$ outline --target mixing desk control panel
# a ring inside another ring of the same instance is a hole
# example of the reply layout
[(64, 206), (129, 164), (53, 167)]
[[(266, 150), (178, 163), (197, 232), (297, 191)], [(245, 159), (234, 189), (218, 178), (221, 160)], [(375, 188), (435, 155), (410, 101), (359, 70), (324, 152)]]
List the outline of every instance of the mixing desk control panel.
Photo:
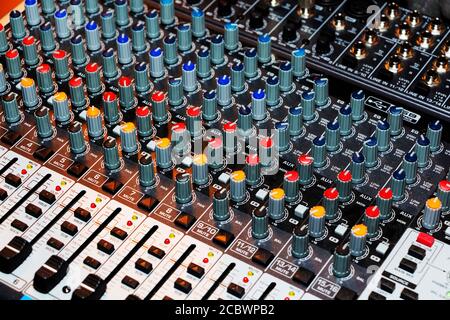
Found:
[(450, 30), (445, 21), (378, 0), (344, 1), (142, 0), (40, 0), (26, 0), (24, 11), (11, 11), (8, 23), (0, 27), (0, 295), (2, 299), (259, 300), (450, 299), (450, 136), (448, 127), (450, 116), (448, 69)]

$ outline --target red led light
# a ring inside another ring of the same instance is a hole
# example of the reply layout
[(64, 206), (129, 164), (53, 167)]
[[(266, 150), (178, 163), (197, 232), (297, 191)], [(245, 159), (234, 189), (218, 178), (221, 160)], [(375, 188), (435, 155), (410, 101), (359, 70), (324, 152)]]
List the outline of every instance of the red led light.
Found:
[(244, 283), (248, 283), (249, 281), (248, 277), (244, 277), (243, 280)]
[(170, 240), (169, 239), (165, 239), (164, 242), (164, 244), (168, 245), (169, 243), (170, 245)]
[(203, 261), (203, 263), (208, 263), (209, 261), (209, 259), (208, 258), (204, 258)]
[(133, 225), (132, 221), (128, 221), (127, 223), (127, 227), (128, 225), (129, 227)]
[(27, 172), (24, 168), (23, 170), (22, 168), (21, 173), (23, 175), (27, 174)]
[(96, 208), (96, 204), (95, 203), (91, 203), (90, 207), (93, 209)]
[(55, 189), (57, 191), (61, 191), (61, 187), (60, 186), (56, 186)]
[(285, 297), (284, 300), (290, 300), (290, 298), (289, 297)]

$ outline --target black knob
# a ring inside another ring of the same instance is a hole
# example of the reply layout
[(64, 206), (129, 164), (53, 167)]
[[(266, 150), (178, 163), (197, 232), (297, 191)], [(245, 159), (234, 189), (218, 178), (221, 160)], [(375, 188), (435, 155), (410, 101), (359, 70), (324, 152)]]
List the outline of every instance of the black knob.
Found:
[(347, 14), (348, 15), (354, 18), (359, 19), (367, 19), (371, 14), (369, 9), (369, 13), (367, 12), (368, 7), (375, 4), (373, 0), (349, 0), (345, 5), (345, 10)]
[(320, 34), (317, 40), (316, 47), (316, 53), (321, 55), (329, 53), (331, 50), (330, 41), (331, 43), (330, 38), (329, 36), (325, 34)]
[(297, 30), (299, 29), (299, 25), (296, 23), (292, 21), (288, 21), (283, 27), (282, 36), (283, 41), (288, 42), (290, 42), (296, 40), (297, 36)]
[(259, 9), (256, 9), (252, 11), (249, 18), (249, 24), (250, 28), (255, 29), (259, 29), (263, 27), (264, 25), (264, 16), (263, 12)]
[(186, 0), (186, 4), (191, 5), (197, 5), (202, 1), (200, 0)]
[(219, 0), (217, 6), (217, 12), (219, 16), (223, 17), (227, 17), (231, 15), (232, 13), (232, 1), (230, 0)]
[(316, 3), (316, 4), (324, 6), (335, 6), (343, 2), (343, 0), (317, 0)]

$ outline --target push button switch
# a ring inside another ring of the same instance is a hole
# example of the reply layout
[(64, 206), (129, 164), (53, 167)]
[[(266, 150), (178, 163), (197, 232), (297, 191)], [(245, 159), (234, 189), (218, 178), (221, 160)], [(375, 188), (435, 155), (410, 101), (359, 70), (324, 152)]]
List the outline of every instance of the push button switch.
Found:
[(205, 271), (206, 270), (202, 267), (194, 263), (190, 263), (187, 269), (187, 272), (192, 275), (198, 278), (200, 278), (204, 275)]
[(125, 240), (126, 239), (128, 235), (127, 232), (117, 227), (115, 227), (110, 231), (111, 235), (121, 240)]
[(88, 169), (85, 165), (79, 162), (75, 162), (67, 169), (67, 173), (77, 178), (80, 178)]
[(32, 203), (29, 203), (25, 208), (25, 212), (29, 215), (35, 218), (39, 218), (42, 214), (42, 210), (41, 208), (37, 206)]
[(129, 276), (125, 276), (122, 280), (121, 283), (133, 289), (136, 289), (138, 287), (139, 283), (138, 281), (134, 279)]
[(101, 239), (97, 244), (97, 248), (101, 251), (109, 255), (113, 253), (115, 249), (114, 245), (111, 243), (103, 239)]
[(158, 259), (162, 259), (165, 255), (165, 251), (155, 246), (151, 246), (148, 250), (148, 253), (158, 258)]
[(16, 219), (12, 221), (11, 226), (20, 231), (23, 232), (27, 229), (28, 229), (28, 225), (25, 223), (17, 219)]
[(33, 156), (34, 158), (43, 162), (47, 161), (54, 153), (55, 152), (51, 149), (43, 146), (40, 146), (33, 154)]
[(340, 289), (335, 297), (335, 300), (341, 300), (339, 301), (346, 300), (356, 300), (358, 296), (357, 296), (356, 292), (350, 289), (345, 287), (341, 287), (341, 289)]
[(61, 231), (71, 236), (74, 236), (76, 233), (77, 235), (78, 230), (77, 226), (73, 224), (68, 221), (64, 221), (61, 225)]
[(192, 287), (191, 283), (181, 278), (177, 278), (174, 284), (174, 287), (179, 290), (183, 292), (184, 293), (188, 294), (192, 289)]
[(0, 201), (4, 201), (7, 197), (8, 195), (7, 191), (1, 188), (0, 189)]
[(400, 298), (401, 298), (405, 300), (418, 300), (419, 298), (419, 297), (418, 293), (407, 288), (404, 288), (401, 293)]
[(150, 196), (146, 195), (138, 202), (138, 207), (148, 212), (151, 212), (156, 206), (159, 202), (159, 201)]
[(243, 297), (245, 293), (245, 289), (242, 287), (234, 283), (230, 283), (228, 287), (227, 288), (227, 292), (232, 295), (238, 298), (242, 298)]
[(81, 221), (87, 222), (91, 219), (91, 215), (90, 212), (80, 207), (78, 207), (74, 212), (74, 216), (78, 219), (83, 220)]
[(273, 253), (263, 248), (258, 248), (258, 249), (255, 253), (252, 258), (252, 261), (262, 266), (267, 267), (273, 259), (274, 257)]
[(426, 251), (422, 248), (419, 247), (415, 245), (411, 245), (408, 251), (408, 255), (409, 255), (417, 259), (422, 260), (424, 259), (426, 255)]
[(224, 248), (226, 248), (231, 244), (235, 237), (234, 236), (232, 233), (222, 229), (220, 229), (213, 238), (213, 242), (219, 245)]
[(88, 256), (84, 259), (83, 263), (88, 266), (96, 270), (97, 269), (100, 267), (101, 263), (97, 260), (96, 259), (89, 256)]
[(8, 173), (5, 178), (5, 182), (10, 185), (17, 188), (18, 187), (21, 185), (22, 181), (20, 177), (11, 173)]
[(18, 141), (19, 141), (22, 136), (18, 133), (13, 131), (10, 131), (8, 132), (2, 136), (1, 141), (6, 144), (10, 146), (12, 146)]
[(102, 189), (112, 195), (114, 195), (122, 188), (123, 184), (123, 183), (120, 182), (111, 178), (110, 178), (103, 184)]
[(63, 248), (64, 244), (64, 243), (52, 237), (47, 241), (47, 245), (57, 250), (61, 250)]
[(380, 289), (389, 293), (393, 293), (395, 289), (396, 285), (395, 282), (389, 280), (384, 278), (381, 278), (379, 284)]
[(309, 270), (302, 267), (300, 267), (293, 276), (292, 280), (293, 279), (296, 282), (301, 284), (307, 287), (308, 286), (311, 284), (315, 277), (315, 273)]
[(136, 261), (135, 266), (135, 268), (140, 271), (144, 272), (145, 274), (149, 274), (152, 270), (153, 268), (151, 263), (141, 258), (140, 258)]
[(196, 220), (197, 219), (193, 216), (187, 213), (182, 212), (182, 213), (178, 214), (180, 215), (176, 218), (175, 223), (176, 225), (186, 230), (187, 230), (193, 225)]
[(39, 199), (44, 202), (51, 205), (52, 204), (56, 201), (56, 199), (55, 194), (52, 193), (46, 190), (42, 190), (39, 195)]
[(403, 258), (400, 263), (399, 267), (404, 270), (412, 274), (416, 271), (417, 267), (417, 264), (409, 259)]

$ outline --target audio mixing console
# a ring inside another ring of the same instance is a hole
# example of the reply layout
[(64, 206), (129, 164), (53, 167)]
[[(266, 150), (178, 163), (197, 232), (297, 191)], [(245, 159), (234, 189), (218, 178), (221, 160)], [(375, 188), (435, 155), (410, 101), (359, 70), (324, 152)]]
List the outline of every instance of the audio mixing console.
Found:
[(444, 19), (429, 17), (396, 4), (373, 0), (327, 0), (307, 1), (281, 0), (69, 0), (25, 0), (24, 12), (13, 10), (0, 30), (0, 293), (2, 299), (255, 300), (349, 300), (450, 299), (450, 77), (450, 25)]

